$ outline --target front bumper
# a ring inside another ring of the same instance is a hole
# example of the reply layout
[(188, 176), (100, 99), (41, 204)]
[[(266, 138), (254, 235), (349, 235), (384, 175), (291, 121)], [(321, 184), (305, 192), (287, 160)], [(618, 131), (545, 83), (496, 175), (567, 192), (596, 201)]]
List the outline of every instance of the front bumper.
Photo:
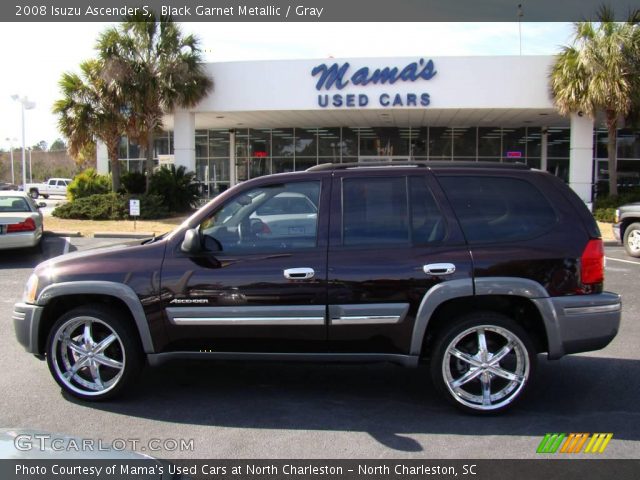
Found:
[(606, 292), (601, 294), (589, 295), (581, 295), (549, 298), (553, 318), (545, 318), (549, 343), (549, 358), (554, 359), (567, 354), (597, 350), (606, 347), (618, 333), (621, 317), (621, 297), (617, 294)]
[(615, 223), (617, 224), (613, 224), (612, 227), (613, 234), (617, 242), (621, 243), (620, 227), (620, 223)]
[(43, 307), (35, 305), (22, 303), (17, 303), (14, 307), (12, 318), (13, 320), (16, 337), (19, 343), (24, 346), (25, 350), (30, 353), (37, 355), (42, 355), (39, 346), (39, 329), (41, 316), (43, 311)]

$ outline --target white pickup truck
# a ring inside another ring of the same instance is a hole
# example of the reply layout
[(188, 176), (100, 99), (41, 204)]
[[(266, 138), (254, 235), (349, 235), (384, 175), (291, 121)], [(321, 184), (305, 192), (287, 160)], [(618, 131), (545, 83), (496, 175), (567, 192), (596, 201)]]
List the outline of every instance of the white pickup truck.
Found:
[(36, 199), (40, 196), (47, 198), (51, 195), (57, 195), (66, 196), (68, 186), (72, 181), (72, 179), (64, 178), (52, 178), (43, 183), (27, 184), (25, 186), (25, 190), (32, 198)]

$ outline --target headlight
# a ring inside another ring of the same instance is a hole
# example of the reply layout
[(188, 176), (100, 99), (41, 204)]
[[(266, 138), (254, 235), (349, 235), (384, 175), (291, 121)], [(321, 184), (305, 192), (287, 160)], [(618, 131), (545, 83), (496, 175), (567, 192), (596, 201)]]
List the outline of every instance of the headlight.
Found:
[(36, 302), (35, 301), (38, 285), (38, 275), (32, 274), (29, 278), (25, 286), (22, 299), (23, 302), (32, 304)]
[(615, 223), (619, 223), (620, 219), (620, 211), (621, 210), (617, 209), (615, 211), (614, 221)]

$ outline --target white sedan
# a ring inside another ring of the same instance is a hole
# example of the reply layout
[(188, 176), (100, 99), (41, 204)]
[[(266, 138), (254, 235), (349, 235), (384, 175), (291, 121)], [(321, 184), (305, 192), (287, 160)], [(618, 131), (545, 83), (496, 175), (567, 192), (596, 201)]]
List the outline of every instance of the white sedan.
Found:
[(0, 191), (0, 249), (27, 248), (33, 248), (37, 249), (40, 247), (43, 233), (43, 217), (38, 205), (24, 192), (8, 191)]

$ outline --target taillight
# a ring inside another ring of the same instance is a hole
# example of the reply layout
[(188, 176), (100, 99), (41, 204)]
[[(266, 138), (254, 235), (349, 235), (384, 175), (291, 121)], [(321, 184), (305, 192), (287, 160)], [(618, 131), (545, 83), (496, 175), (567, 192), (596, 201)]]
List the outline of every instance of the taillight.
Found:
[(581, 257), (581, 283), (585, 286), (599, 284), (604, 281), (604, 251), (602, 239), (591, 239), (587, 244)]
[(9, 233), (21, 232), (34, 231), (36, 230), (36, 226), (34, 221), (32, 218), (28, 218), (24, 221), (16, 224), (7, 225), (7, 229), (6, 232)]

